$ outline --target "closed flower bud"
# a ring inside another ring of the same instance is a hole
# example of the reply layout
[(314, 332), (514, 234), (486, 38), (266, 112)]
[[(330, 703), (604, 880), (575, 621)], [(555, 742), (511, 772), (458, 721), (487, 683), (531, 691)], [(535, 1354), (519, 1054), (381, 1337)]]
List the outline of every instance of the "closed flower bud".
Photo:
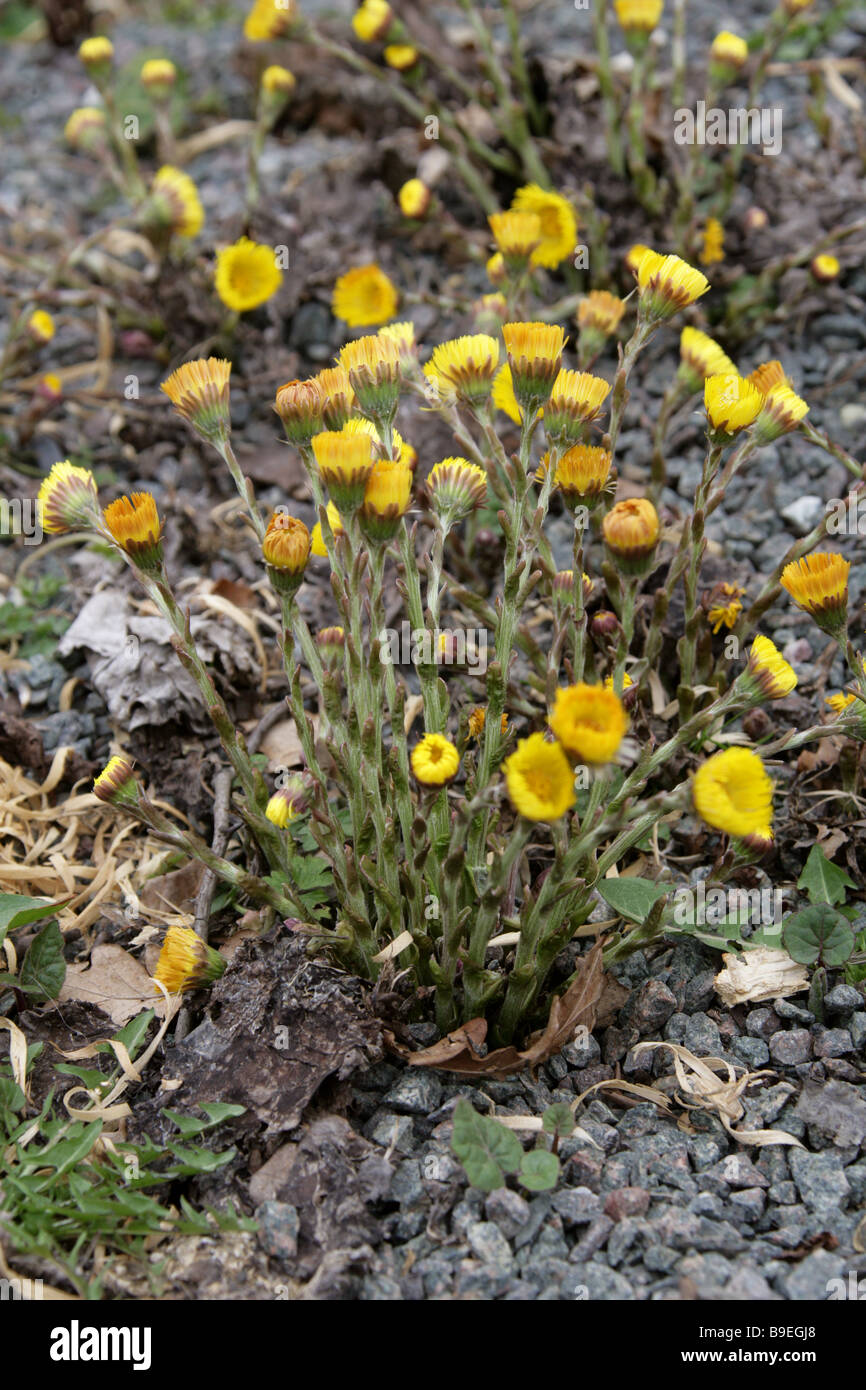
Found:
[(646, 498), (631, 498), (617, 503), (604, 517), (602, 529), (605, 543), (612, 558), (623, 572), (629, 574), (642, 574), (651, 570), (661, 525), (654, 505)]
[(392, 338), (379, 334), (360, 338), (343, 347), (339, 356), (339, 363), (347, 372), (349, 381), (362, 411), (377, 421), (392, 420), (399, 401), (401, 382), (401, 356), (399, 344)]
[(566, 504), (572, 509), (579, 505), (592, 507), (599, 501), (605, 490), (610, 473), (612, 458), (610, 451), (597, 446), (575, 445), (560, 457), (556, 466), (554, 484), (560, 491)]
[(373, 468), (373, 456), (372, 441), (367, 434), (351, 434), (344, 431), (321, 432), (312, 439), (312, 446), (322, 480), (328, 489), (335, 504), (340, 511), (350, 513), (357, 510), (364, 498), (365, 489)]
[(265, 813), (268, 820), (281, 829), (285, 829), (288, 824), (306, 811), (309, 803), (311, 785), (309, 776), (302, 773), (292, 773), (287, 776), (284, 782), (269, 799)]
[(152, 59), (146, 61), (142, 66), (140, 75), (142, 84), (153, 101), (157, 103), (164, 103), (168, 101), (176, 83), (177, 71), (174, 63), (166, 59)]
[(848, 578), (851, 564), (836, 552), (810, 554), (785, 566), (780, 577), (780, 584), (800, 608), (809, 613), (820, 628), (838, 640), (842, 640), (847, 628)]
[(93, 793), (102, 801), (115, 806), (130, 809), (137, 807), (140, 801), (140, 791), (134, 776), (133, 766), (131, 761), (121, 756), (113, 756), (104, 769), (94, 780)]
[(337, 670), (342, 667), (345, 644), (345, 635), (344, 628), (340, 626), (333, 626), (320, 630), (316, 635), (315, 641), (324, 667), (329, 670)]
[(41, 524), (44, 530), (50, 533), (61, 533), (81, 528), (92, 528), (99, 524), (99, 512), (96, 482), (90, 471), (71, 464), (67, 459), (53, 465), (48, 476), (40, 486), (37, 501)]
[(262, 553), (268, 569), (268, 576), (276, 592), (283, 596), (289, 596), (296, 592), (302, 581), (310, 550), (310, 535), (305, 523), (283, 511), (277, 511), (270, 518), (262, 544)]
[(359, 515), (360, 527), (369, 541), (386, 542), (396, 534), (401, 519), (410, 506), (413, 477), (411, 466), (401, 460), (380, 459), (375, 462), (367, 482)]
[(105, 528), (115, 543), (139, 569), (148, 574), (158, 575), (162, 574), (163, 562), (161, 542), (161, 524), (154, 498), (150, 493), (142, 492), (119, 498), (103, 510), (103, 521)]
[(409, 219), (418, 220), (422, 219), (428, 211), (431, 203), (432, 194), (430, 189), (421, 179), (413, 178), (402, 185), (398, 194), (398, 203), (403, 216)]
[(547, 401), (560, 370), (565, 340), (564, 332), (559, 326), (540, 323), (510, 323), (503, 326), (502, 331), (506, 346), (515, 398), (523, 411), (533, 413)]
[(165, 987), (169, 993), (183, 993), (212, 983), (222, 975), (226, 967), (226, 961), (217, 951), (207, 945), (193, 929), (172, 925), (167, 931), (153, 978)]
[(323, 418), (323, 398), (317, 379), (300, 380), (296, 379), (284, 384), (277, 392), (274, 407), (281, 420), (288, 442), (300, 447), (307, 446), (315, 434), (321, 433), (325, 422)]
[(183, 364), (162, 383), (161, 389), (168, 396), (178, 415), (185, 419), (200, 436), (211, 442), (225, 441), (231, 432), (229, 382), (232, 363), (224, 359), (212, 357)]
[(443, 523), (450, 526), (485, 501), (487, 494), (487, 478), (483, 469), (459, 457), (449, 457), (436, 464), (428, 475), (426, 480), (432, 507), (443, 518)]
[(828, 283), (838, 278), (840, 271), (840, 262), (836, 257), (829, 254), (821, 254), (813, 258), (810, 264), (810, 270), (814, 278), (821, 283)]

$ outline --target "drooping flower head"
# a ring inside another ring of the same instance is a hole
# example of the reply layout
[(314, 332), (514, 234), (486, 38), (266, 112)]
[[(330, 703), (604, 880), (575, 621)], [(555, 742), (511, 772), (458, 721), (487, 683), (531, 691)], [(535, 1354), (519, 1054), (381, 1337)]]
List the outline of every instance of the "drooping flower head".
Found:
[(364, 327), (381, 324), (394, 317), (398, 307), (399, 299), (397, 289), (382, 269), (375, 262), (353, 268), (337, 278), (332, 297), (332, 311), (335, 317), (344, 320), (351, 328)]
[(50, 533), (63, 533), (70, 530), (97, 526), (99, 514), (96, 481), (89, 470), (71, 464), (68, 459), (53, 465), (47, 477), (43, 481), (38, 492), (37, 505), (43, 530)]
[(161, 385), (161, 389), (168, 397), (178, 415), (189, 423), (196, 432), (209, 441), (225, 440), (231, 432), (229, 381), (232, 363), (225, 359), (212, 357), (182, 364)]
[(441, 787), (454, 779), (459, 767), (459, 754), (456, 746), (441, 734), (427, 733), (413, 750), (410, 759), (413, 774), (422, 785), (433, 787)]
[(785, 566), (780, 577), (780, 584), (801, 608), (810, 614), (820, 628), (836, 638), (841, 638), (847, 626), (848, 578), (851, 564), (838, 553), (828, 552), (808, 555)]
[(637, 274), (642, 309), (649, 322), (657, 322), (668, 318), (683, 308), (693, 303), (711, 288), (709, 282), (702, 273), (677, 256), (648, 252), (640, 258)]
[(577, 219), (572, 205), (564, 196), (533, 183), (517, 189), (512, 200), (512, 211), (534, 214), (540, 220), (541, 240), (531, 255), (531, 264), (552, 269), (574, 253), (577, 241)]
[(608, 763), (615, 755), (628, 728), (628, 718), (621, 700), (611, 689), (585, 683), (558, 689), (553, 710), (548, 721), (551, 729), (567, 752), (578, 761), (590, 764)]
[(784, 698), (794, 690), (797, 684), (796, 673), (769, 638), (757, 633), (754, 639), (749, 654), (747, 667), (741, 679), (743, 690), (751, 696), (755, 703)]
[(575, 804), (574, 776), (570, 763), (560, 743), (547, 741), (542, 733), (535, 733), (518, 742), (516, 749), (504, 762), (503, 767), (508, 794), (514, 809), (527, 820), (552, 822), (560, 818)]
[(757, 754), (746, 748), (734, 747), (713, 755), (695, 773), (692, 790), (695, 808), (703, 820), (712, 827), (737, 838), (765, 831), (772, 826), (772, 806), (773, 784)]
[(282, 830), (294, 820), (305, 812), (308, 806), (311, 787), (309, 774), (291, 773), (286, 776), (282, 785), (278, 787), (268, 802), (265, 813), (268, 820)]
[(154, 977), (170, 993), (180, 993), (196, 989), (212, 983), (222, 975), (226, 967), (226, 961), (217, 951), (207, 945), (193, 929), (174, 925), (168, 928), (160, 953)]
[(242, 237), (235, 243), (221, 250), (217, 257), (215, 284), (219, 297), (228, 308), (237, 312), (246, 312), (264, 303), (276, 293), (282, 282), (282, 272), (277, 263), (273, 247)]
[(161, 524), (155, 500), (150, 493), (141, 492), (119, 498), (103, 510), (103, 520), (105, 527), (115, 543), (139, 569), (147, 573), (160, 574), (162, 569)]
[(93, 792), (101, 801), (120, 807), (135, 808), (140, 800), (140, 792), (134, 776), (133, 763), (126, 758), (121, 756), (112, 756), (103, 771), (94, 779)]

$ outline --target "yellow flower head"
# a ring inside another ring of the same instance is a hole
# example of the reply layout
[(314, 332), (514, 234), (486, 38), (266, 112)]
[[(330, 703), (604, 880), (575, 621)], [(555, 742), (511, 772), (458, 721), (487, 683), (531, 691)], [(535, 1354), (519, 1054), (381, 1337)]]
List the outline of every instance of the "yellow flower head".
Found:
[(393, 317), (397, 310), (399, 301), (398, 293), (393, 283), (377, 264), (371, 263), (349, 270), (336, 281), (332, 298), (332, 311), (335, 317), (344, 321), (352, 328), (380, 324)]
[(287, 98), (294, 90), (296, 86), (296, 78), (291, 71), (278, 64), (273, 64), (266, 67), (262, 74), (260, 84), (262, 92), (269, 98)]
[(502, 328), (515, 397), (523, 410), (531, 411), (540, 407), (547, 400), (561, 368), (562, 354), (566, 340), (562, 327), (537, 322), (504, 324)]
[(504, 283), (507, 274), (507, 270), (504, 258), (501, 252), (495, 252), (487, 261), (485, 267), (488, 277), (493, 285), (498, 286)]
[(310, 551), (310, 536), (307, 526), (299, 519), (291, 516), (284, 511), (276, 511), (270, 518), (262, 544), (263, 557), (269, 568), (269, 576), (276, 591), (285, 596), (292, 595), (301, 584)]
[[(321, 432), (326, 422), (323, 417), (324, 405), (322, 392), (317, 379), (299, 380), (295, 379), (284, 384), (277, 392), (274, 407), (282, 422), (288, 441), (298, 446), (306, 446), (314, 435)], [(342, 422), (336, 428), (341, 428)]]
[[(371, 419), (355, 417), (349, 420), (343, 428), (345, 433), (362, 433), (367, 435), (373, 442), (374, 458), (385, 458), (386, 454), (376, 425)], [(405, 441), (399, 431), (392, 429), (392, 454), (401, 463), (413, 470), (417, 459), (417, 451)]]
[(487, 478), (483, 469), (461, 457), (449, 457), (434, 465), (427, 477), (426, 482), (432, 505), (449, 526), (484, 502), (487, 494)]
[(602, 526), (605, 543), (613, 558), (624, 573), (643, 573), (650, 567), (660, 533), (660, 522), (655, 508), (648, 498), (630, 498), (619, 502), (605, 515)]
[(640, 264), (644, 257), (648, 254), (655, 255), (651, 248), (641, 243), (638, 243), (631, 246), (624, 259), (625, 266), (635, 278), (637, 278)]
[(160, 572), (162, 565), (162, 555), (160, 542), (161, 524), (155, 500), (150, 493), (142, 492), (119, 498), (103, 510), (103, 519), (105, 526), (115, 543), (138, 566), (147, 572)]
[(376, 418), (393, 417), (399, 400), (402, 362), (400, 344), (394, 337), (377, 334), (363, 337), (345, 345), (339, 353), (339, 365), (345, 369), (361, 409)]
[(287, 776), (285, 781), (269, 799), (265, 813), (268, 820), (282, 830), (307, 809), (310, 789), (309, 774), (293, 773)]
[(695, 808), (706, 824), (737, 838), (764, 831), (772, 826), (772, 806), (773, 784), (758, 756), (750, 750), (742, 747), (733, 747), (710, 757), (694, 775), (692, 792)]
[(763, 402), (761, 394), (747, 381), (734, 372), (714, 375), (707, 378), (704, 387), (704, 399), (707, 416), (714, 430), (728, 435), (736, 433), (752, 424), (760, 412)]
[(700, 259), (702, 265), (707, 266), (718, 263), (724, 260), (724, 230), (721, 222), (715, 218), (709, 218), (705, 225), (703, 235), (703, 246)]
[(607, 291), (591, 291), (578, 305), (577, 320), (579, 328), (606, 337), (616, 332), (625, 311), (626, 306), (623, 300)]
[(578, 231), (576, 215), (570, 202), (560, 194), (546, 190), (534, 183), (522, 187), (517, 190), (512, 201), (512, 211), (536, 214), (539, 220), (541, 231), (541, 241), (531, 255), (531, 264), (553, 269), (574, 253)]
[(356, 404), (356, 398), (346, 368), (341, 365), (330, 368), (325, 368), (312, 379), (312, 383), (319, 391), (324, 425), (327, 430), (340, 430), (348, 421)]
[(410, 506), (413, 475), (411, 466), (403, 460), (377, 459), (367, 482), (359, 517), (363, 533), (372, 541), (386, 541), (391, 539), (397, 531), (400, 520)]
[(710, 288), (709, 282), (702, 273), (675, 255), (664, 256), (654, 252), (649, 252), (641, 257), (638, 267), (637, 276), (642, 305), (650, 321), (666, 319), (694, 302)]
[(27, 329), (33, 339), (40, 345), (47, 344), (55, 335), (55, 325), (52, 316), (44, 310), (36, 310), (29, 317), (27, 321)]
[(436, 347), (429, 364), (434, 379), (443, 384), (446, 396), (450, 387), (462, 399), (470, 403), (483, 401), (489, 396), (499, 359), (499, 344), (494, 338), (484, 334), (475, 334), (450, 340)]
[(204, 223), (204, 213), (195, 184), (187, 174), (173, 166), (165, 165), (159, 169), (153, 179), (149, 197), (142, 211), (142, 223), (146, 228), (156, 227), (175, 235), (191, 238), (197, 235)]
[(854, 694), (848, 693), (838, 693), (825, 698), (825, 702), (837, 716), (844, 713), (857, 698)]
[(819, 254), (813, 258), (810, 264), (810, 270), (814, 278), (820, 282), (829, 282), (838, 278), (841, 268), (839, 260), (835, 256), (828, 254)]
[(561, 492), (566, 503), (572, 508), (578, 505), (593, 506), (602, 495), (608, 481), (612, 460), (611, 452), (601, 447), (578, 444), (571, 447), (558, 460), (553, 483)]
[(70, 147), (88, 152), (96, 152), (106, 146), (106, 119), (104, 109), (97, 107), (80, 107), (73, 111), (67, 120), (64, 129), (64, 135)]
[(273, 247), (243, 237), (218, 253), (216, 271), (216, 290), (221, 300), (228, 308), (237, 312), (252, 310), (267, 301), (277, 292), (282, 282), (282, 272), (277, 265)]
[(680, 341), (680, 355), (681, 359), (678, 377), (692, 394), (699, 391), (707, 377), (721, 375), (737, 375), (736, 367), (722, 349), (711, 337), (699, 330), (689, 326), (682, 330)]
[(745, 676), (756, 688), (758, 699), (781, 699), (790, 694), (797, 686), (797, 675), (769, 638), (759, 634), (754, 639), (750, 651)]
[(808, 8), (813, 2), (813, 0), (782, 0), (782, 6), (786, 13), (793, 16)]
[(515, 750), (503, 764), (509, 798), (518, 814), (529, 820), (551, 822), (560, 818), (575, 804), (574, 775), (565, 752), (559, 743), (547, 741), (542, 733), (535, 733), (519, 741)]
[(398, 193), (398, 203), (403, 216), (409, 219), (420, 220), (425, 216), (430, 206), (432, 195), (430, 188), (419, 178), (412, 178), (402, 185)]
[(562, 369), (558, 375), (544, 410), (544, 427), (549, 440), (559, 444), (566, 444), (581, 438), (586, 423), (598, 417), (611, 388), (606, 381), (589, 373)]
[(138, 786), (135, 780), (132, 762), (121, 756), (112, 756), (104, 769), (94, 780), (93, 792), (101, 801), (117, 806), (135, 807), (138, 803), (140, 798)]
[(159, 101), (167, 98), (175, 84), (177, 75), (177, 69), (172, 61), (165, 59), (149, 59), (142, 65), (140, 76), (142, 84), (149, 92), (151, 97)]
[(113, 44), (106, 36), (97, 36), (83, 40), (78, 50), (78, 56), (81, 62), (90, 70), (107, 69), (112, 62), (114, 51)]
[(518, 425), (522, 422), (523, 414), (515, 394), (511, 369), (509, 364), (505, 363), (497, 372), (493, 380), (492, 400), (495, 407), (505, 413)]
[(766, 396), (775, 386), (791, 386), (791, 383), (785, 373), (780, 361), (772, 360), (759, 365), (746, 379), (762, 396)]
[(54, 464), (39, 488), (37, 503), (43, 529), (50, 533), (61, 533), (81, 527), (92, 527), (97, 523), (99, 515), (96, 484), (92, 474), (86, 469), (72, 465), (67, 459)]
[(359, 40), (370, 43), (378, 41), (385, 37), (391, 27), (394, 18), (392, 9), (387, 0), (364, 0), (352, 19), (352, 27)]
[(442, 735), (428, 732), (413, 750), (410, 759), (413, 774), (419, 782), (426, 786), (439, 787), (451, 781), (457, 773), (459, 765), (459, 754), (455, 745)]
[(664, 0), (615, 0), (615, 8), (617, 19), (626, 34), (648, 34), (657, 27), (663, 10)]
[(41, 377), (37, 387), (38, 393), (44, 398), (50, 402), (58, 401), (62, 396), (62, 383), (60, 377), (53, 373), (47, 373)]
[(715, 586), (706, 613), (714, 634), (718, 633), (722, 626), (733, 629), (742, 610), (741, 600), (745, 593), (745, 588), (726, 582)]
[(741, 70), (748, 58), (748, 44), (744, 39), (728, 31), (722, 31), (717, 34), (712, 43), (710, 53), (712, 62), (722, 67), (736, 71)]
[(378, 337), (387, 339), (396, 343), (402, 360), (407, 361), (414, 357), (415, 343), (415, 327), (413, 321), (403, 321), (385, 325), (379, 330)]
[(600, 686), (581, 683), (557, 690), (554, 708), (549, 718), (549, 726), (567, 752), (579, 761), (592, 764), (607, 763), (614, 757), (628, 728), (628, 718), (621, 700), (613, 691)]
[(762, 408), (757, 418), (755, 437), (762, 444), (768, 443), (798, 427), (808, 412), (809, 406), (787, 385), (779, 385), (771, 388), (764, 399)]
[[(488, 220), (497, 250), (504, 267), (513, 272), (524, 268), (542, 243), (542, 229), (540, 217), (533, 211), (507, 211), (490, 215)], [(489, 276), (496, 284), (500, 281)]]
[(822, 629), (837, 637), (843, 633), (847, 625), (848, 579), (851, 564), (838, 553), (828, 552), (808, 555), (785, 566), (780, 577), (780, 584), (801, 608), (810, 614)]
[(297, 8), (295, 0), (255, 0), (252, 9), (246, 18), (243, 28), (244, 37), (250, 42), (263, 42), (282, 37), (293, 25), (297, 16)]
[(163, 943), (154, 977), (170, 993), (182, 993), (212, 983), (222, 975), (226, 967), (226, 962), (218, 952), (207, 945), (193, 929), (179, 926), (169, 926)]
[(321, 476), (339, 510), (349, 512), (356, 510), (363, 500), (366, 486), (373, 469), (373, 450), (371, 437), (365, 433), (350, 433), (345, 430), (322, 432), (313, 437), (312, 446)]
[[(487, 709), (483, 705), (475, 708), (470, 712), (468, 719), (468, 733), (471, 738), (480, 739), (485, 727)], [(508, 732), (508, 715), (504, 711), (500, 718), (500, 731), (503, 736)]]
[(419, 56), (418, 50), (414, 46), (407, 44), (392, 44), (386, 46), (383, 52), (383, 56), (387, 65), (397, 71), (406, 71), (411, 68), (417, 63)]
[(335, 671), (341, 666), (345, 647), (345, 632), (342, 626), (333, 626), (320, 630), (316, 635), (315, 641), (324, 666), (329, 670)]
[(183, 364), (174, 371), (161, 386), (179, 415), (206, 439), (213, 441), (227, 438), (230, 432), (230, 396), (229, 381), (232, 363), (228, 360), (212, 357)]
[[(328, 552), (324, 539), (321, 522), (317, 522), (314, 527), (311, 540), (311, 551), (313, 555), (320, 558), (327, 557)], [(330, 500), (327, 505), (327, 520), (332, 533), (335, 538), (343, 533), (344, 529), (338, 508)]]

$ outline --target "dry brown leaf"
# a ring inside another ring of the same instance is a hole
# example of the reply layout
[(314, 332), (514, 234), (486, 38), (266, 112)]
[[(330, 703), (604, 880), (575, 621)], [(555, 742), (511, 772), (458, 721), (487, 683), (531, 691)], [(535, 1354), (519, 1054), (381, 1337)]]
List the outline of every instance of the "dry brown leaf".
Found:
[[(273, 773), (283, 768), (302, 767), (305, 763), (303, 748), (297, 734), (296, 726), (293, 719), (286, 719), (273, 726), (265, 735), (259, 749), (268, 757), (268, 770)], [(314, 716), (313, 722), (315, 727), (318, 721)]]
[(69, 965), (65, 980), (57, 1001), (75, 1000), (95, 1004), (107, 1014), (115, 1024), (121, 1026), (147, 1008), (153, 1007), (161, 1014), (163, 1006), (154, 995), (154, 983), (142, 965), (123, 948), (108, 943), (94, 948), (89, 965)]

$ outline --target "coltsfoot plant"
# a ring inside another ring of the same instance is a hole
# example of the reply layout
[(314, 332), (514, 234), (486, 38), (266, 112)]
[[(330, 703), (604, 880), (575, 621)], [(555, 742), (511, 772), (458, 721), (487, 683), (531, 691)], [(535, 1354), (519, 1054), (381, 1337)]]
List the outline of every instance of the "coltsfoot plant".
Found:
[[(635, 848), (680, 818), (696, 815), (723, 838), (709, 883), (753, 861), (772, 845), (774, 782), (737, 719), (793, 690), (798, 677), (757, 623), (783, 590), (839, 646), (852, 676), (829, 721), (789, 732), (763, 751), (774, 755), (836, 732), (860, 740), (866, 730), (866, 674), (847, 631), (847, 560), (820, 546), (827, 522), (793, 545), (747, 610), (733, 584), (701, 589), (706, 525), (733, 479), (765, 446), (807, 426), (807, 408), (776, 363), (741, 376), (716, 342), (688, 326), (682, 333), (682, 367), (670, 390), (683, 402), (703, 390), (707, 447), (692, 510), (677, 531), (666, 528), (650, 495), (616, 498), (615, 456), (635, 364), (656, 335), (711, 288), (704, 274), (675, 256), (634, 248), (635, 291), (606, 316), (634, 314), (613, 383), (568, 363), (566, 332), (531, 304), (530, 262), (544, 234), (535, 213), (516, 209), (493, 224), (503, 259), (502, 311), (518, 299), (537, 315), (436, 345), (423, 365), (411, 322), (395, 322), (344, 345), (334, 366), (281, 387), (274, 403), (290, 445), (301, 455), (318, 517), (313, 533), (284, 507), (265, 519), (231, 445), (229, 362), (213, 358), (182, 364), (162, 386), (177, 412), (222, 457), (234, 480), (281, 611), (285, 682), (307, 766), (269, 787), (198, 651), (166, 570), (157, 502), (145, 492), (100, 506), (93, 476), (68, 462), (56, 465), (40, 491), (45, 531), (88, 531), (116, 549), (172, 628), (177, 655), (196, 683), (234, 773), (234, 797), (248, 836), (248, 857), (222, 858), (149, 799), (126, 756), (115, 756), (95, 782), (96, 793), (232, 884), (238, 897), (263, 906), (371, 980), (386, 966), (433, 996), (440, 1028), (486, 1014), (500, 1043), (515, 1041), (543, 1014), (551, 966), (588, 918), (600, 891), (627, 926), (604, 940), (608, 962), (673, 926), (665, 884), (610, 876), (635, 864)], [(421, 461), (396, 426), (412, 395), (449, 426), (454, 453)], [(317, 556), (327, 563), (340, 623), (313, 633), (298, 608), (297, 593)], [(303, 821), (333, 875), (333, 896), (313, 913), (304, 907), (309, 861), (296, 834)], [(488, 590), (478, 579), (480, 510), (502, 534), (501, 571)], [(558, 569), (547, 531), (553, 497), (573, 520), (573, 566)], [(180, 944), (170, 960), (172, 989), (183, 987), (186, 959), (196, 982), (212, 977), (211, 961)], [(678, 588), (685, 602), (676, 657), (664, 622)], [(652, 692), (663, 694), (669, 736), (653, 736), (648, 714)], [(502, 444), (497, 405), (519, 425), (519, 447), (510, 455)], [(485, 696), (480, 704), (467, 672), (484, 666)], [(303, 697), (302, 665), (318, 691), (317, 707)], [(658, 671), (666, 636), (665, 681)]]

